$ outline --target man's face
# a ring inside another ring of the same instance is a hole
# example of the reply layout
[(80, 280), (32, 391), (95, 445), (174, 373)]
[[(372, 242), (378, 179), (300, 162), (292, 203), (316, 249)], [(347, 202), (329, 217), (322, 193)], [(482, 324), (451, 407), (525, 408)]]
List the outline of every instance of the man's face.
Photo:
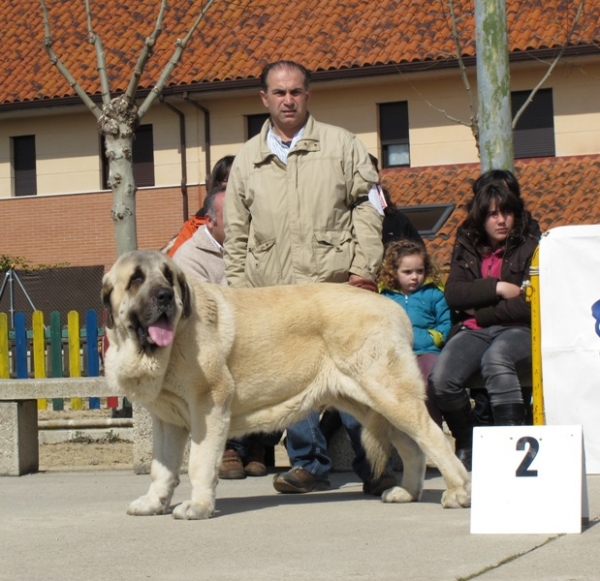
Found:
[(281, 137), (290, 138), (306, 123), (307, 109), (310, 93), (304, 86), (304, 77), (301, 71), (295, 68), (280, 67), (271, 70), (267, 77), (267, 90), (259, 92), (264, 105), (268, 110), (276, 133)]
[(223, 192), (215, 194), (214, 206), (215, 218), (214, 220), (210, 215), (207, 215), (207, 227), (213, 237), (222, 246), (225, 238), (223, 213), (224, 197), (225, 193)]

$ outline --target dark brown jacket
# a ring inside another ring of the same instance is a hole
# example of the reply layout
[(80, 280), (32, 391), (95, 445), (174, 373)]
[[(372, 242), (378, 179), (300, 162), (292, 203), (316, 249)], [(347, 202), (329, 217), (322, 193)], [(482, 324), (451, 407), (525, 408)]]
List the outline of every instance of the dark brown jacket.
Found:
[[(481, 278), (481, 258), (464, 229), (459, 229), (454, 248), (449, 276), (445, 288), (445, 297), (450, 308), (458, 312), (458, 317), (461, 321), (471, 316), (463, 311), (474, 308), (477, 324), (481, 327), (505, 324), (521, 324), (531, 326), (531, 308), (523, 295), (509, 299), (502, 299), (496, 295), (496, 285), (499, 279), (493, 277)], [(505, 253), (503, 259), (500, 280), (520, 286), (529, 276), (529, 269), (532, 257), (539, 241), (540, 231), (538, 223), (531, 218), (528, 232), (523, 240), (510, 235), (507, 240)]]

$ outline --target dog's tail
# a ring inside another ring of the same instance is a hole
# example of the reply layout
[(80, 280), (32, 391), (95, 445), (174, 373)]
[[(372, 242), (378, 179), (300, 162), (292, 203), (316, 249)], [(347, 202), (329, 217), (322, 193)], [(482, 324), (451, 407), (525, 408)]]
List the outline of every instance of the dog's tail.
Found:
[(375, 412), (372, 412), (368, 421), (363, 424), (362, 437), (362, 443), (372, 468), (373, 477), (377, 478), (382, 474), (385, 469), (393, 448), (391, 441), (391, 433), (394, 428), (383, 416)]

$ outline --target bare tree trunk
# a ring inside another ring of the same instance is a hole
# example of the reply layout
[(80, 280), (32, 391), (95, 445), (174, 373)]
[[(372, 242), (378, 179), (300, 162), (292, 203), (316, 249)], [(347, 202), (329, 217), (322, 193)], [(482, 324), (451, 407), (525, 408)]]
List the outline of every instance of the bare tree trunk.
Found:
[(479, 140), (481, 171), (485, 172), (491, 169), (503, 169), (514, 170), (514, 151), (513, 147), (509, 57), (508, 49), (505, 0), (475, 0), (476, 41), (477, 47), (477, 79), (479, 110)]
[(125, 94), (112, 100), (103, 106), (101, 115), (98, 119), (98, 129), (105, 139), (106, 154), (109, 166), (108, 184), (113, 192), (112, 218), (115, 228), (116, 254), (120, 256), (128, 251), (137, 249), (136, 212), (135, 198), (136, 190), (133, 172), (133, 163), (132, 156), (134, 132), (139, 123), (139, 119), (136, 107)]

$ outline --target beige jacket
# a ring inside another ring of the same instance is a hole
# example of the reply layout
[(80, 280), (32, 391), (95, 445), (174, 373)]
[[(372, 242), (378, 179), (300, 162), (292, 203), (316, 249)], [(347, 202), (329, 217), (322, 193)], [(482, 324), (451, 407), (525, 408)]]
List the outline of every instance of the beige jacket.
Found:
[(225, 267), (223, 259), (222, 251), (211, 238), (206, 225), (201, 225), (191, 237), (179, 247), (173, 256), (173, 260), (187, 273), (200, 281), (223, 285), (227, 284), (225, 277)]
[(381, 239), (382, 218), (368, 201), (368, 190), (378, 177), (370, 162), (366, 148), (356, 137), (344, 129), (320, 123), (309, 116), (303, 136), (289, 153), (286, 166), (270, 151), (266, 139), (269, 121), (265, 123), (260, 134), (247, 142), (236, 157), (230, 173), (225, 200), (225, 251), (226, 275), (229, 285), (256, 287), (314, 282), (347, 282), (350, 273), (374, 280), (384, 254)]

